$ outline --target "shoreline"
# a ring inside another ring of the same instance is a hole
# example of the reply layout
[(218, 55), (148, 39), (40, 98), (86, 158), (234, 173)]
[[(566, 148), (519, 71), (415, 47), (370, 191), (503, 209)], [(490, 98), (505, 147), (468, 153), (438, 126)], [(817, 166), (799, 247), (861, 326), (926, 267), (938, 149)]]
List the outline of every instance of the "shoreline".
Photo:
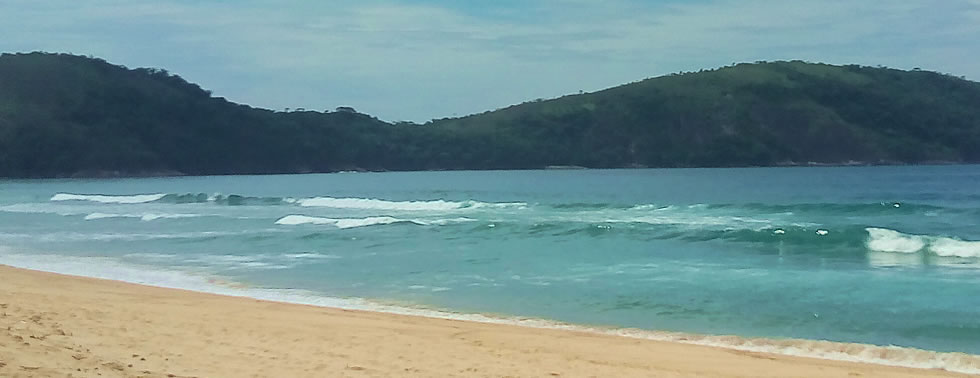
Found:
[[(530, 337), (543, 348), (574, 346), (597, 352), (624, 347), (648, 350), (649, 354), (636, 355), (636, 360), (590, 364), (588, 368), (609, 369), (597, 376), (664, 374), (668, 372), (717, 376), (779, 376), (848, 375), (855, 372), (868, 376), (966, 376), (953, 371), (977, 374), (980, 357), (956, 353), (940, 353), (911, 349), (801, 340), (744, 339), (732, 336), (708, 336), (624, 329), (598, 328), (523, 318), (509, 318), (475, 314), (456, 314), (432, 310), (404, 309), (393, 312), (394, 306), (350, 309), (327, 304), (286, 302), (249, 296), (246, 290), (239, 291), (240, 295), (155, 286), (107, 279), (77, 276), (0, 265), (0, 300), (5, 306), (3, 320), (7, 320), (11, 304), (30, 309), (35, 302), (10, 300), (40, 292), (46, 297), (57, 297), (70, 302), (86, 302), (69, 308), (87, 312), (105, 312), (106, 308), (132, 314), (126, 303), (117, 303), (104, 296), (123, 296), (133, 299), (152, 298), (154, 302), (167, 302), (153, 308), (154, 312), (167, 316), (176, 307), (192, 302), (200, 304), (205, 319), (229, 315), (224, 307), (248, 308), (242, 312), (271, 311), (267, 316), (282, 316), (288, 318), (293, 314), (315, 323), (333, 324), (368, 318), (362, 325), (377, 341), (360, 346), (371, 349), (401, 333), (396, 326), (414, 325), (446, 331), (469, 333), (479, 330), (490, 335), (500, 332), (522, 338)], [(416, 342), (438, 350), (448, 344), (457, 344), (458, 340), (450, 338), (433, 340), (407, 339), (407, 345), (391, 346), (395, 355), (413, 354)], [(491, 356), (465, 351), (457, 346), (448, 349), (461, 353), (460, 359), (474, 364), (501, 363), (501, 355)], [(842, 353), (838, 356), (803, 356), (785, 352), (806, 345)], [(907, 355), (911, 358), (923, 359), (920, 366), (897, 366), (888, 359)], [(211, 330), (218, 328), (228, 331), (221, 323), (185, 319), (200, 329)], [(161, 336), (175, 331), (171, 326), (153, 330), (146, 338), (151, 345)], [(715, 358), (732, 359), (730, 363), (749, 370), (726, 370), (714, 362)], [(517, 376), (543, 375), (526, 369), (545, 368), (526, 361)], [(279, 333), (285, 325), (259, 323), (262, 332)], [(224, 342), (232, 354), (244, 345), (233, 342)], [(0, 375), (12, 365), (10, 360), (0, 361)], [(77, 317), (74, 313), (67, 319), (52, 319), (66, 326)], [(772, 353), (773, 342), (782, 343), (783, 353)], [(451, 375), (452, 371), (427, 371), (428, 375)], [(524, 347), (524, 342), (506, 345), (510, 351)], [(363, 370), (344, 370), (343, 375), (373, 370), (363, 366)], [(389, 370), (386, 374), (409, 375), (407, 370)], [(182, 368), (194, 373), (202, 367), (193, 364)], [(630, 370), (645, 362), (645, 374)], [(203, 374), (223, 376), (230, 372), (211, 371)], [(15, 347), (0, 354), (3, 358), (19, 349)], [(514, 374), (499, 370), (487, 376)], [(676, 366), (676, 358), (688, 361), (682, 366)], [(146, 319), (145, 324), (157, 323), (162, 319)], [(564, 375), (578, 376), (564, 368), (569, 366), (558, 366), (566, 371)], [(775, 369), (770, 364), (785, 365), (783, 370)], [(131, 321), (123, 321), (121, 327), (126, 330)], [(945, 363), (944, 370), (935, 369), (940, 362)], [(346, 336), (356, 339), (363, 335), (355, 333)], [(114, 341), (100, 340), (101, 345), (109, 345)], [(731, 345), (712, 345), (725, 340)], [(56, 311), (41, 311), (40, 315), (60, 312)], [(665, 360), (651, 356), (674, 356)], [(311, 312), (318, 314), (316, 319), (309, 318)], [(457, 371), (464, 376), (479, 375)], [(168, 351), (163, 349), (156, 354), (165, 355)], [(199, 364), (212, 364), (216, 361), (203, 361)], [(482, 345), (489, 341), (480, 339), (478, 344)], [(93, 288), (94, 293), (79, 288)], [(565, 359), (567, 364), (579, 359)], [(523, 357), (533, 358), (533, 352)], [(0, 343), (0, 351), (7, 347)], [(231, 292), (239, 289), (228, 287)]]

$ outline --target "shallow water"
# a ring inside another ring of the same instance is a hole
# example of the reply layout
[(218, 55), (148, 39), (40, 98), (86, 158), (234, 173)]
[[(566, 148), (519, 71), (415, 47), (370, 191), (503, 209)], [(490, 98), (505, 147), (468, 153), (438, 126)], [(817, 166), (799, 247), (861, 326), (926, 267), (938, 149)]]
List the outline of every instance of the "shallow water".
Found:
[(296, 292), (327, 298), (359, 298), (394, 306), (548, 319), (565, 323), (751, 337), (816, 339), (980, 354), (980, 166), (895, 167), (360, 173), (312, 175), (197, 177), (137, 179), (0, 181), (0, 263), (168, 286), (213, 290), (205, 285), (246, 286), (271, 296)]

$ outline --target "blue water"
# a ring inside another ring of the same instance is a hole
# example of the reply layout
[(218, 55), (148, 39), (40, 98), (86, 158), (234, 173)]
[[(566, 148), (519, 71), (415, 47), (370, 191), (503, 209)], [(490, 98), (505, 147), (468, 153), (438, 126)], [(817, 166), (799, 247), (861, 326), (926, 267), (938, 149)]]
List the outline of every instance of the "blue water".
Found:
[(59, 261), (71, 261), (98, 271), (117, 266), (142, 272), (169, 271), (262, 289), (300, 289), (327, 297), (362, 298), (381, 303), (458, 312), (539, 318), (577, 324), (752, 337), (810, 339), (910, 347), (947, 352), (980, 353), (980, 166), (888, 167), (362, 173), (307, 175), (197, 177), (104, 180), (50, 180), (0, 181), (0, 262), (55, 271)]

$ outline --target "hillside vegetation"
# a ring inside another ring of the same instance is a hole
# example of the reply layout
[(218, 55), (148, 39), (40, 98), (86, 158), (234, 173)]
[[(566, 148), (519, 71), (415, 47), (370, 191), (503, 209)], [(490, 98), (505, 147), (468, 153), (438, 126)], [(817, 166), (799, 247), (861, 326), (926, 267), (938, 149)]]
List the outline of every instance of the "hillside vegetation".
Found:
[(874, 163), (980, 162), (980, 83), (933, 72), (789, 62), (742, 64), (714, 70), (658, 77), (598, 92), (527, 103), (463, 118), (435, 120), (424, 124), (390, 124), (357, 112), (271, 111), (232, 103), (161, 69), (129, 69), (92, 58), (61, 54), (34, 53), (0, 55), (0, 177), (49, 177), (126, 175), (326, 172), (341, 170), (508, 169), (555, 166), (624, 167), (763, 166), (768, 165)]

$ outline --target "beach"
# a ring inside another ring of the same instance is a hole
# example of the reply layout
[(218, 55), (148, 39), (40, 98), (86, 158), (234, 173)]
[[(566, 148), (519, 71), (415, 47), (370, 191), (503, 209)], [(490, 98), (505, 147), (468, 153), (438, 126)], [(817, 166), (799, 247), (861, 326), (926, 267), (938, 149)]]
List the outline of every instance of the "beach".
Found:
[(0, 266), (0, 377), (328, 377), (338, 376), (361, 377), (407, 376), (415, 377), (816, 377), (954, 377), (966, 375), (937, 370), (925, 370), (767, 354), (556, 329), (547, 329), (308, 306), (137, 285), (120, 282), (54, 274)]

